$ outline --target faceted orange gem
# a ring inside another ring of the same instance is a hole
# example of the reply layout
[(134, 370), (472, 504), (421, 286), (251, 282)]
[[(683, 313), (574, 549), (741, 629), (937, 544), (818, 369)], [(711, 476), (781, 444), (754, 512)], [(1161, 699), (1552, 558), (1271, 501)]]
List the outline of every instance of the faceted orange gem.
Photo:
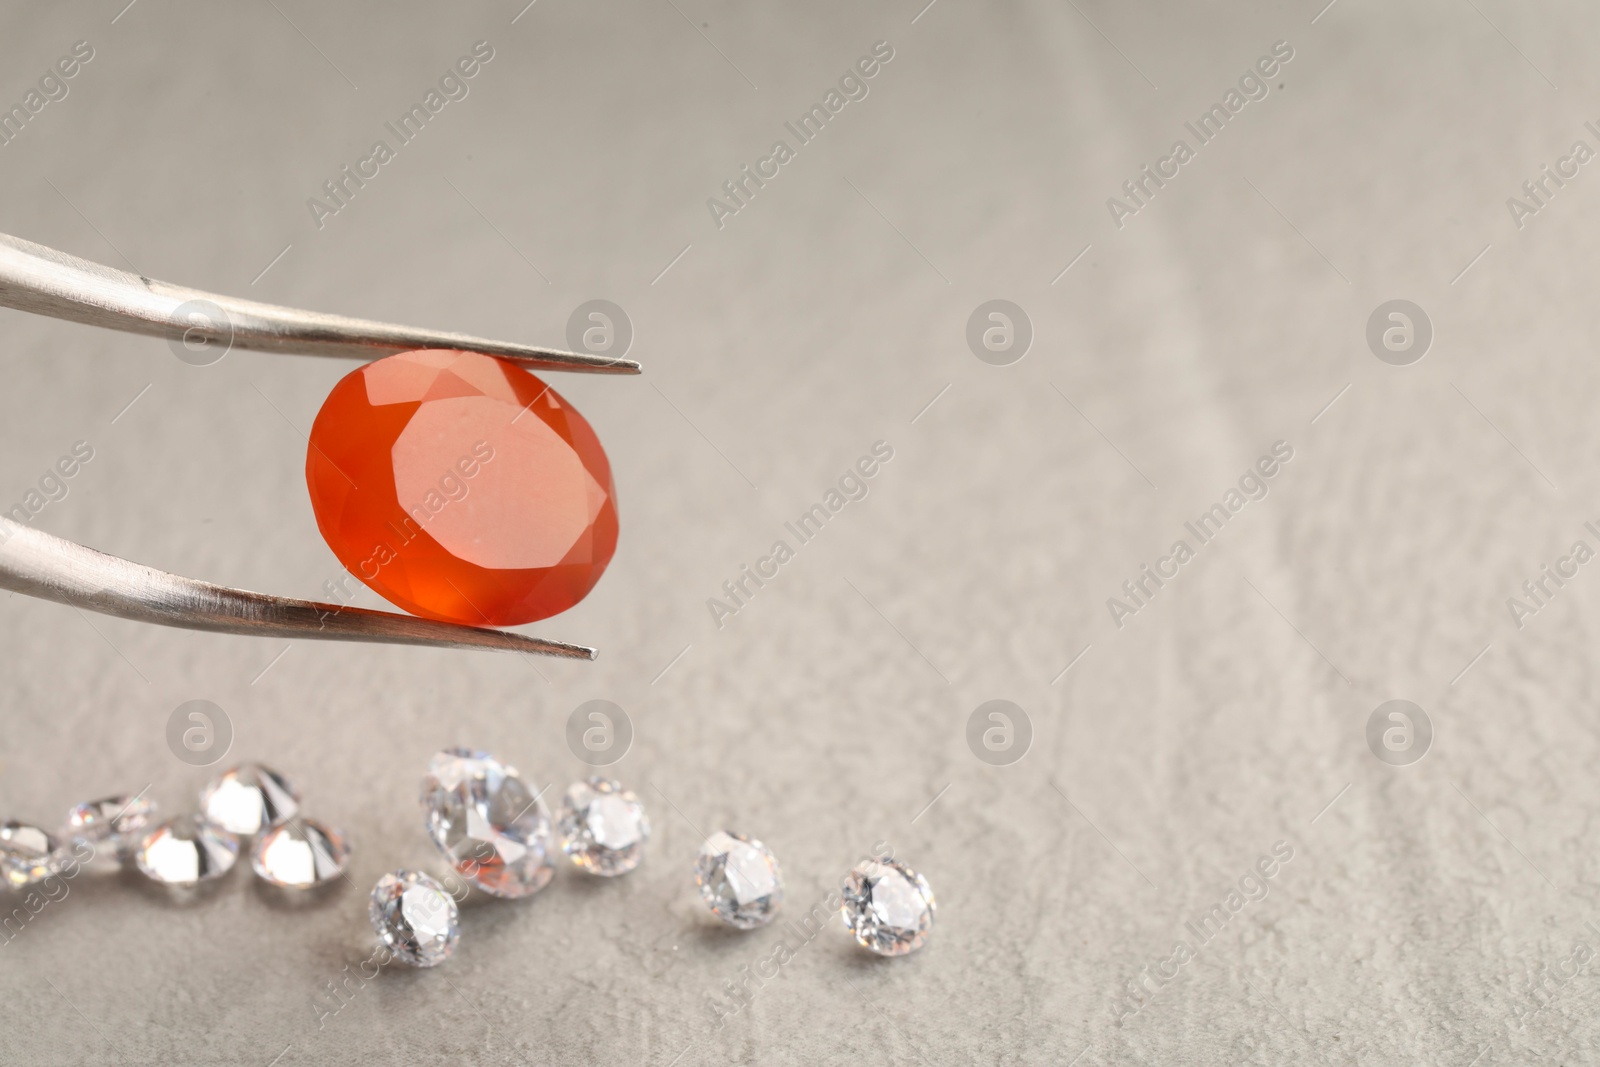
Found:
[(555, 391), (515, 364), (477, 353), (420, 349), (366, 364), (341, 380), (326, 399), (312, 427), (306, 465), (307, 484), (319, 529), (336, 556), (352, 574), (395, 605), (419, 616), (479, 626), (515, 625), (549, 617), (573, 606), (590, 591), (611, 559), (619, 530), (608, 458), (589, 424)]

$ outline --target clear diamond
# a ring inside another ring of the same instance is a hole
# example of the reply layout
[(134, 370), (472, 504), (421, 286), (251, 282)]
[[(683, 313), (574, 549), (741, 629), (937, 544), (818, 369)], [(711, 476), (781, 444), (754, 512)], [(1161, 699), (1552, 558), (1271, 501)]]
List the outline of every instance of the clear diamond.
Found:
[(56, 852), (59, 845), (50, 834), (34, 826), (14, 821), (0, 822), (0, 876), (6, 885), (18, 889), (25, 888), (55, 873), (57, 866)]
[(932, 926), (935, 913), (934, 895), (925, 877), (900, 862), (891, 860), (865, 861), (854, 867), (842, 885), (842, 912), (845, 924), (861, 945), (881, 955), (894, 956), (910, 953), (924, 945)]
[(313, 820), (297, 818), (268, 831), (257, 839), (252, 856), (252, 868), (259, 877), (274, 885), (291, 888), (307, 888), (323, 885), (341, 876), (345, 870), (351, 855), (350, 845), (342, 833)]
[(181, 815), (166, 821), (145, 837), (134, 856), (139, 869), (150, 878), (167, 885), (184, 887), (220, 877), (233, 868), (238, 856), (239, 842), (234, 835), (210, 825), (198, 815)]
[(458, 910), (455, 902), (437, 881), (420, 872), (399, 870), (381, 877), (370, 896), (369, 917), (373, 928), (382, 942), (400, 962), (419, 967), (430, 967), (441, 963), (453, 953), (459, 938)]
[(200, 797), (201, 812), (210, 823), (231, 833), (248, 836), (281, 824), (294, 817), (299, 811), (299, 794), (281, 774), (256, 763), (245, 763), (231, 769), (209, 783), (202, 791)]
[(441, 751), (432, 759), (423, 782), (421, 798), (429, 834), (461, 876), (491, 894), (500, 897), (523, 897), (541, 890), (553, 879), (553, 836), (549, 809), (512, 767), (477, 749), (454, 748)]
[(650, 836), (649, 820), (638, 797), (615, 780), (597, 776), (570, 786), (564, 795), (559, 824), (563, 850), (575, 865), (596, 875), (613, 876), (632, 871), (642, 859), (643, 846)]
[(133, 796), (119, 795), (77, 805), (69, 811), (67, 832), (74, 842), (86, 842), (93, 848), (97, 858), (112, 858), (127, 862), (154, 822), (157, 809), (155, 802), (141, 793)]
[(771, 851), (760, 841), (725, 831), (718, 831), (710, 836), (702, 846), (695, 862), (695, 880), (706, 903), (717, 917), (739, 929), (752, 929), (771, 921), (781, 907), (783, 895), (780, 867)]

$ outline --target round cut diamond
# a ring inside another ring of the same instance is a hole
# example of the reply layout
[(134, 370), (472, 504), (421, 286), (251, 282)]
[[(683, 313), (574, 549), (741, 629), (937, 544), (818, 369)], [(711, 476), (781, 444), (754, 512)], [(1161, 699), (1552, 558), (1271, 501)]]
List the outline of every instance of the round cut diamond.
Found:
[(207, 821), (230, 833), (248, 836), (281, 824), (294, 817), (299, 811), (299, 795), (291, 784), (279, 773), (256, 763), (245, 763), (231, 769), (209, 783), (202, 791), (200, 797), (201, 811)]
[(441, 963), (453, 953), (459, 938), (458, 911), (456, 903), (437, 881), (424, 874), (407, 870), (399, 870), (381, 877), (372, 893), (369, 905), (369, 919), (380, 940), (400, 962), (419, 967), (430, 967)]
[(899, 861), (889, 859), (880, 861), (864, 861), (853, 868), (843, 883), (841, 909), (846, 926), (861, 945), (881, 955), (894, 956), (910, 953), (924, 945), (932, 926), (935, 913), (934, 895), (926, 878)]
[(312, 426), (304, 470), (318, 529), (348, 571), (392, 603), (416, 615), (478, 626), (504, 626), (536, 621), (566, 610), (588, 595), (613, 556), (619, 531), (614, 484), (607, 458), (593, 429), (556, 391), (515, 363), (472, 352), (417, 349), (380, 359), (352, 371), (330, 391)]
[(549, 809), (512, 767), (481, 751), (453, 747), (435, 754), (423, 782), (422, 799), (428, 832), (461, 876), (494, 896), (513, 898), (531, 895), (546, 886), (553, 877), (553, 837)]
[(259, 877), (274, 885), (290, 888), (308, 888), (325, 884), (344, 874), (352, 850), (342, 833), (313, 820), (298, 818), (268, 831), (257, 839), (252, 856), (252, 868)]
[(781, 906), (783, 895), (780, 867), (771, 851), (761, 841), (724, 831), (718, 831), (710, 836), (702, 846), (695, 862), (695, 880), (706, 903), (718, 918), (739, 929), (752, 929), (771, 921)]
[(642, 858), (643, 847), (650, 835), (649, 820), (637, 796), (612, 779), (597, 776), (571, 785), (564, 796), (559, 824), (564, 852), (575, 865), (596, 875), (615, 876), (633, 870)]
[(182, 815), (163, 822), (144, 838), (135, 855), (138, 868), (152, 880), (172, 886), (185, 887), (220, 877), (233, 868), (238, 856), (239, 842), (233, 834), (217, 829), (196, 815)]
[(124, 862), (128, 861), (154, 822), (157, 809), (155, 802), (141, 794), (135, 796), (119, 795), (77, 805), (69, 811), (67, 831), (73, 841), (87, 842), (98, 856), (108, 856)]
[(57, 866), (56, 851), (58, 847), (56, 840), (48, 833), (34, 826), (14, 821), (0, 822), (0, 877), (6, 886), (17, 889), (25, 888), (55, 873)]

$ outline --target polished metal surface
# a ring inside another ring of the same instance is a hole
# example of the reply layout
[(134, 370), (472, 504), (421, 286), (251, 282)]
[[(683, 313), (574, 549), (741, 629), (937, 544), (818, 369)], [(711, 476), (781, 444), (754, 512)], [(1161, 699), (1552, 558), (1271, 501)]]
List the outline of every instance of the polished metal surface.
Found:
[(592, 660), (596, 655), (594, 648), (397, 614), (272, 596), (197, 581), (124, 560), (0, 517), (0, 587), (98, 613), (180, 628), (247, 635), (501, 650)]
[(93, 263), (11, 235), (0, 234), (0, 306), (113, 329), (166, 337), (193, 347), (218, 346), (214, 359), (230, 348), (372, 360), (403, 351), (432, 348), (469, 350), (512, 360), (531, 369), (633, 374), (641, 372), (637, 361), (521, 345), (452, 333), (420, 330), (379, 322), (280, 307), (177, 286)]

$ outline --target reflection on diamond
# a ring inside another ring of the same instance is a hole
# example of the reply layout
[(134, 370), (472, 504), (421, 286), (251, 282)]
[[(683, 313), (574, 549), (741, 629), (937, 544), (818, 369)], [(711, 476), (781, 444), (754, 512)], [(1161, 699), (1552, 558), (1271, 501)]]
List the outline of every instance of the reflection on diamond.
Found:
[(913, 952), (925, 943), (935, 917), (935, 898), (926, 878), (902, 863), (892, 860), (865, 861), (854, 867), (843, 883), (841, 909), (846, 926), (862, 946), (882, 955), (895, 956)]
[(15, 821), (0, 822), (0, 876), (6, 885), (19, 889), (27, 887), (55, 873), (57, 866), (56, 856), (57, 842), (51, 835), (36, 827)]
[(145, 837), (135, 855), (139, 869), (154, 881), (173, 886), (185, 887), (222, 876), (232, 869), (238, 857), (239, 841), (233, 834), (212, 827), (197, 815), (182, 815), (166, 821)]
[(614, 780), (597, 776), (570, 786), (564, 796), (559, 824), (563, 850), (575, 865), (599, 876), (616, 876), (635, 869), (642, 858), (643, 847), (650, 835), (649, 820), (637, 796)]
[(259, 764), (245, 763), (229, 770), (207, 785), (200, 795), (201, 812), (209, 823), (231, 833), (248, 836), (281, 824), (299, 812), (299, 796), (292, 785), (280, 774)]
[(77, 805), (69, 811), (67, 831), (74, 842), (87, 842), (94, 850), (96, 856), (128, 861), (154, 822), (157, 809), (155, 802), (141, 793), (133, 796), (119, 795)]
[(307, 888), (325, 884), (341, 876), (346, 868), (352, 850), (341, 832), (309, 819), (295, 819), (266, 833), (257, 840), (252, 856), (252, 868), (259, 877), (272, 884), (290, 888)]
[(750, 929), (769, 923), (782, 905), (783, 893), (780, 867), (771, 851), (760, 841), (725, 831), (718, 831), (709, 837), (700, 850), (695, 863), (695, 879), (704, 900), (717, 917), (739, 929)]
[(512, 767), (483, 752), (464, 748), (451, 748), (434, 756), (423, 782), (421, 799), (429, 834), (463, 877), (492, 895), (511, 898), (531, 895), (546, 886), (555, 875), (551, 854), (553, 839), (549, 810)]
[(372, 893), (369, 905), (369, 919), (379, 938), (399, 962), (420, 967), (430, 967), (441, 963), (453, 953), (459, 938), (458, 910), (455, 902), (433, 878), (415, 871), (399, 870), (381, 877)]

